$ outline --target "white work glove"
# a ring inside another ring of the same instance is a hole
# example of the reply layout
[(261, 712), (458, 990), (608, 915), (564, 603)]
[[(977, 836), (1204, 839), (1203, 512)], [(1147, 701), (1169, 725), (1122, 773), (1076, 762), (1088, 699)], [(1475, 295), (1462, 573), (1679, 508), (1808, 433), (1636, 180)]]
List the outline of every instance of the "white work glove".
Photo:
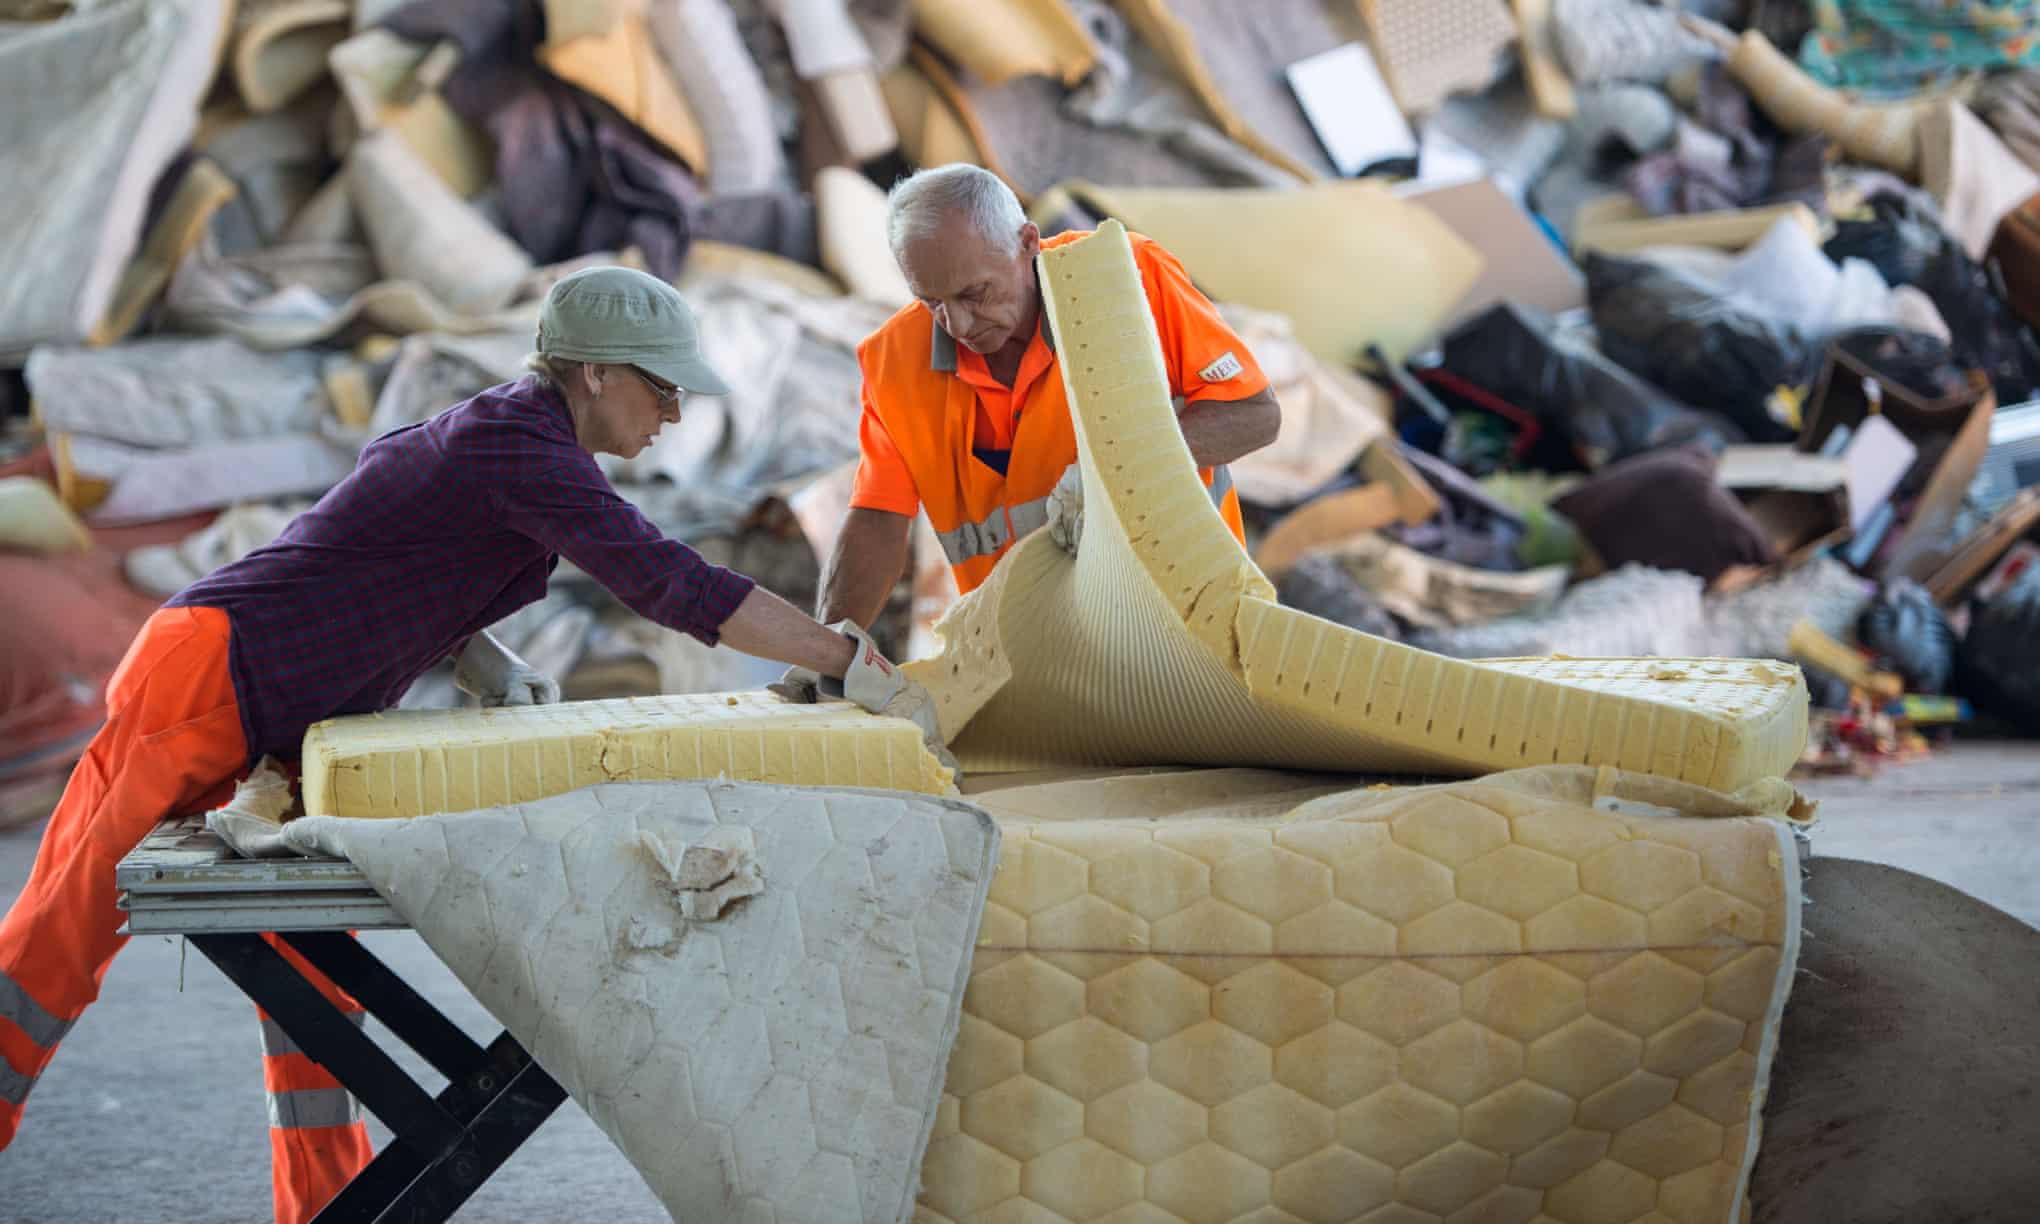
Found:
[(925, 744), (949, 770), (959, 770), (941, 734), (935, 703), (925, 688), (911, 680), (883, 655), (865, 630), (847, 618), (828, 627), (854, 640), (855, 653), (842, 681), (822, 677), (817, 690), (824, 695), (844, 697), (872, 713), (913, 721), (921, 729)]
[(454, 681), (460, 690), (478, 698), (484, 707), (549, 704), (559, 702), (560, 690), (557, 682), (526, 663), (483, 630), (475, 633), (456, 663)]
[(813, 704), (819, 700), (820, 676), (813, 670), (797, 666), (788, 668), (779, 681), (767, 686), (767, 690), (783, 700), (796, 704)]
[(232, 849), (246, 858), (295, 857), (299, 853), (283, 840), (284, 819), (293, 804), (288, 779), (271, 758), (265, 755), (248, 778), (238, 784), (231, 800), (224, 806), (206, 813), (205, 824)]
[(1072, 555), (1076, 554), (1082, 532), (1084, 499), (1080, 463), (1071, 463), (1046, 499), (1047, 528), (1051, 536), (1064, 551)]

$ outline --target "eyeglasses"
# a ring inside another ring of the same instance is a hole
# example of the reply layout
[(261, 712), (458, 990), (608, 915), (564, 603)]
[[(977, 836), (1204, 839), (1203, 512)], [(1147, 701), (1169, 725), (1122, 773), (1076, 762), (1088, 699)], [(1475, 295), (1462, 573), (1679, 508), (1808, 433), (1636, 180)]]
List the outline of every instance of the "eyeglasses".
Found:
[(684, 389), (677, 386), (666, 386), (634, 366), (630, 369), (638, 377), (654, 392), (663, 407), (676, 405), (684, 394)]

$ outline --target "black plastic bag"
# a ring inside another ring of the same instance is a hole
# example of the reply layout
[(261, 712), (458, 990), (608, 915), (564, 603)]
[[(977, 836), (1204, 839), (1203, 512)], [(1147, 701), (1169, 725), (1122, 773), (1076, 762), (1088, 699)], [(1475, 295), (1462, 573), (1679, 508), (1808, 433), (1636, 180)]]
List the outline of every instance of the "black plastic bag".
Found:
[(2040, 736), (2040, 622), (2040, 568), (2030, 568), (1998, 596), (1979, 607), (1956, 653), (1956, 690), (1982, 710), (2012, 723), (2021, 734)]
[(1506, 304), (1493, 307), (1455, 330), (1443, 346), (1443, 367), (1452, 374), (1535, 415), (1547, 428), (1565, 437), (1578, 461), (1589, 470), (1668, 445), (1699, 443), (1712, 450), (1748, 440), (1743, 433), (1718, 416), (1698, 411), (1609, 360), (1582, 336), (1565, 332), (1549, 314), (1522, 305)]
[(1953, 668), (1956, 640), (1952, 629), (1931, 595), (1920, 585), (1908, 579), (1898, 579), (1886, 585), (1858, 619), (1858, 639), (1905, 680), (1907, 691), (1924, 694), (1945, 694)]
[(1966, 367), (1983, 369), (2002, 405), (2030, 400), (2040, 383), (2040, 344), (2002, 298), (1987, 271), (1950, 240), (1927, 265), (1915, 286), (1932, 298), (1950, 331), (1955, 359)]
[(1790, 441), (1792, 432), (1771, 418), (1765, 403), (1776, 388), (1806, 383), (1815, 371), (1816, 350), (1790, 321), (1746, 308), (1684, 273), (1646, 261), (1589, 255), (1585, 266), (1591, 307), (1602, 351), (1615, 362), (1687, 402), (1721, 412), (1754, 442)]
[(1873, 265), (1888, 284), (1896, 286), (1917, 284), (1929, 263), (1947, 243), (1947, 235), (1934, 218), (1917, 208), (1909, 197), (1883, 192), (1867, 201), (1873, 215), (1870, 220), (1841, 220), (1836, 223), (1834, 236), (1823, 245), (1824, 253), (1838, 264), (1846, 258), (1859, 258)]

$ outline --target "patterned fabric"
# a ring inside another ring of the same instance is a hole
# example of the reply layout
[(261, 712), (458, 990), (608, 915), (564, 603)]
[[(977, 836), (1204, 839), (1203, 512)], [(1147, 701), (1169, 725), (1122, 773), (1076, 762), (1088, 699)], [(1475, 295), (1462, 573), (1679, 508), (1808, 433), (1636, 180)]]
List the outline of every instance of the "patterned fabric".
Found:
[(2040, 5), (2033, 0), (1811, 0), (1814, 28), (1800, 46), (1799, 62), (1819, 81), (1874, 93), (1905, 93), (1943, 77), (1967, 72), (2040, 63)]
[(489, 389), (421, 424), (393, 431), (367, 446), (355, 471), (284, 531), (275, 543), (215, 572), (171, 599), (170, 606), (219, 606), (232, 618), (232, 670), (251, 761), (267, 753), (294, 760), (307, 725), (325, 718), (392, 707), (420, 673), (460, 651), (474, 633), (544, 596), (549, 575), (563, 554), (640, 615), (709, 643), (754, 585), (750, 579), (706, 562), (692, 549), (671, 539), (616, 493), (574, 433), (565, 403), (530, 378)]

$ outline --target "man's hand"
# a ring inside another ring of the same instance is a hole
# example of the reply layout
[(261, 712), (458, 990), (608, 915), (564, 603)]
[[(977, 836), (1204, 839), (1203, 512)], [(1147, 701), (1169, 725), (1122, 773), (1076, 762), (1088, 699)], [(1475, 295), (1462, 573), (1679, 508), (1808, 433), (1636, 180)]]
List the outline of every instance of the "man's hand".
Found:
[(1084, 499), (1080, 463), (1071, 463), (1046, 499), (1047, 528), (1051, 536), (1068, 554), (1076, 555), (1082, 532)]
[(474, 635), (456, 663), (454, 682), (460, 690), (478, 698), (484, 707), (535, 705), (557, 703), (560, 698), (560, 688), (554, 680), (530, 666), (483, 630)]
[[(853, 622), (845, 619), (828, 627), (852, 639), (857, 649), (839, 687), (842, 696), (873, 713), (910, 720), (918, 726), (929, 749), (953, 772), (959, 769), (942, 736), (933, 699), (924, 687), (909, 679), (879, 651), (867, 632)], [(829, 693), (838, 683), (825, 678), (819, 687)]]

